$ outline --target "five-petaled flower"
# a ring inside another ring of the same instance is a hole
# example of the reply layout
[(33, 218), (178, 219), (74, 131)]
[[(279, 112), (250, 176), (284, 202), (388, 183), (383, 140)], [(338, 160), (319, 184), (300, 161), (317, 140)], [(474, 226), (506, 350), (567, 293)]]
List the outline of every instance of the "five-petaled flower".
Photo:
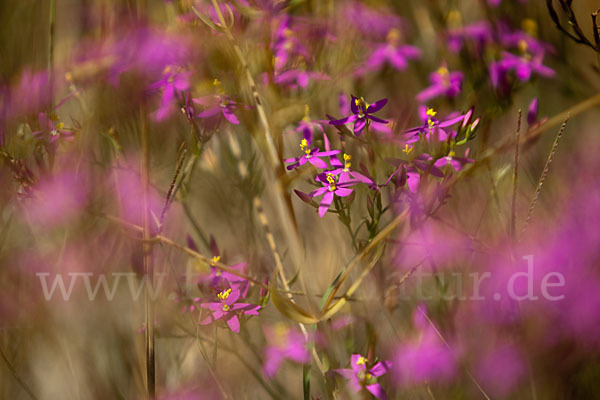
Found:
[(423, 103), (440, 96), (454, 97), (460, 93), (462, 84), (464, 77), (461, 71), (449, 71), (446, 66), (442, 66), (430, 75), (431, 86), (418, 93), (416, 98), (419, 102)]
[(365, 389), (379, 399), (387, 399), (387, 396), (385, 392), (378, 381), (379, 377), (385, 374), (390, 370), (392, 363), (388, 361), (380, 361), (368, 368), (369, 363), (367, 359), (359, 354), (353, 354), (351, 357), (351, 369), (339, 369), (333, 370), (349, 380), (349, 385), (352, 390), (359, 393), (362, 389)]
[(240, 329), (239, 314), (254, 315), (258, 315), (261, 306), (247, 303), (239, 303), (238, 301), (241, 296), (240, 290), (234, 287), (222, 291), (217, 294), (218, 302), (200, 303), (200, 307), (210, 310), (212, 313), (203, 320), (198, 323), (201, 325), (206, 325), (218, 320), (223, 319), (234, 333), (239, 333)]
[(341, 119), (329, 121), (330, 125), (345, 125), (343, 124), (354, 122), (354, 126), (353, 128), (355, 136), (360, 136), (370, 120), (371, 121), (387, 124), (387, 121), (371, 115), (383, 108), (387, 103), (388, 99), (381, 99), (372, 104), (368, 104), (363, 99), (352, 96), (351, 109), (352, 114)]
[(328, 157), (340, 153), (340, 150), (336, 150), (326, 151), (321, 152), (318, 148), (311, 148), (309, 141), (305, 138), (301, 139), (300, 148), (305, 154), (299, 157), (283, 160), (287, 163), (293, 163), (287, 166), (288, 170), (294, 169), (307, 163), (308, 162), (318, 168), (324, 169), (327, 168), (327, 163), (319, 158), (322, 157)]
[(338, 175), (342, 172), (339, 168), (338, 170), (326, 171), (317, 176), (316, 180), (324, 185), (324, 186), (313, 191), (308, 195), (311, 197), (315, 197), (323, 195), (318, 210), (319, 217), (323, 217), (328, 210), (333, 200), (335, 195), (341, 197), (345, 197), (351, 194), (353, 189), (348, 188), (351, 186), (359, 182), (357, 181), (350, 181), (340, 182)]
[(310, 358), (309, 353), (306, 347), (306, 339), (302, 334), (289, 328), (281, 322), (274, 326), (266, 326), (264, 329), (268, 344), (265, 351), (265, 358), (264, 369), (265, 375), (270, 378), (274, 376), (279, 369), (283, 361), (287, 359), (301, 363), (307, 363)]

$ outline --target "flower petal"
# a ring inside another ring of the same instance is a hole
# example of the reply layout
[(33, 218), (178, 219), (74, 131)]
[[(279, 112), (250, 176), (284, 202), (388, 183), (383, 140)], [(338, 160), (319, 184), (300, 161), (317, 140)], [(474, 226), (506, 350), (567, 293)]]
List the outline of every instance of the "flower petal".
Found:
[(372, 104), (367, 107), (366, 112), (369, 113), (373, 113), (378, 111), (382, 108), (387, 104), (388, 100), (389, 99), (386, 98), (379, 100)]
[(321, 201), (318, 211), (318, 213), (321, 218), (325, 215), (329, 208), (332, 202), (334, 197), (334, 193), (328, 190), (327, 186), (326, 188), (325, 188), (327, 191), (324, 195)]

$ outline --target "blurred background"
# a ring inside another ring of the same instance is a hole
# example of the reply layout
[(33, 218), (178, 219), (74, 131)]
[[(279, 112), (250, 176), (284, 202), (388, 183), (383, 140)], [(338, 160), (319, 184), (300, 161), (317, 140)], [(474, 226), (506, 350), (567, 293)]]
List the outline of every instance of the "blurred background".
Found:
[[(148, 397), (145, 295), (132, 296), (131, 289), (143, 285), (144, 265), (150, 261), (162, 282), (154, 304), (156, 395), (159, 399), (374, 398), (362, 375), (357, 391), (336, 369), (351, 369), (351, 354), (363, 354), (370, 365), (388, 359), (393, 365), (377, 382), (392, 399), (600, 399), (599, 161), (600, 47), (592, 17), (597, 1), (553, 2), (556, 19), (570, 36), (559, 30), (545, 2), (533, 0), (403, 1), (297, 0), (167, 1), (151, 0), (3, 0), (0, 7), (0, 399), (135, 399)], [(302, 137), (314, 147), (351, 154), (351, 166), (374, 182), (355, 186), (352, 196), (337, 199), (323, 218), (316, 211), (321, 200), (299, 196), (321, 186), (310, 163), (294, 170), (283, 160), (303, 156)], [(259, 315), (240, 315), (241, 330), (237, 333), (221, 321), (200, 325), (208, 311), (201, 304), (217, 301), (218, 290), (206, 281), (217, 278), (217, 264), (239, 266), (250, 289), (242, 302), (261, 305)], [(286, 301), (276, 307), (271, 290), (292, 296), (298, 306), (316, 316), (332, 283), (357, 255), (365, 256), (347, 278), (338, 296), (357, 281), (358, 288), (339, 311), (312, 323), (303, 321)], [(370, 122), (364, 135), (328, 123), (353, 113), (351, 94), (369, 104), (385, 97), (389, 101), (376, 115), (391, 122), (379, 125)], [(273, 377), (264, 371), (271, 349), (292, 346), (282, 331), (301, 333), (307, 328), (309, 362), (285, 361)], [(518, 280), (516, 291), (524, 294), (532, 282), (537, 301), (513, 301), (505, 292), (512, 275), (527, 270), (527, 255), (534, 261), (531, 281)], [(473, 115), (446, 129), (448, 140), (432, 134), (430, 127), (474, 109)], [(562, 299), (550, 300), (541, 290), (547, 273), (559, 273), (563, 280), (548, 291)], [(474, 292), (472, 274), (491, 273)], [(102, 275), (114, 292), (111, 299), (97, 281)], [(405, 131), (417, 125), (422, 133), (412, 138)], [(175, 243), (142, 240), (159, 235)], [(84, 276), (97, 294), (91, 300)], [(65, 300), (56, 277), (64, 277)], [(517, 127), (521, 146), (515, 163)]]

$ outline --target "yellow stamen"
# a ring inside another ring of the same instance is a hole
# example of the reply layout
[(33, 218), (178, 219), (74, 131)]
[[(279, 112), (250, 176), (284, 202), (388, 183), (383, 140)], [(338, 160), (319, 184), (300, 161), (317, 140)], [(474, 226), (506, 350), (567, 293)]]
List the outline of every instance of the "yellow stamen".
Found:
[(455, 157), (456, 155), (455, 150), (454, 152), (453, 150), (449, 152), (448, 157)]
[(229, 296), (232, 290), (231, 291), (231, 288), (217, 294), (217, 297), (221, 300), (226, 300)]
[(333, 191), (332, 192), (336, 190), (335, 179), (333, 175), (331, 174), (327, 174), (326, 178), (328, 183), (329, 183), (329, 191)]
[(412, 147), (408, 144), (406, 144), (403, 150), (404, 153), (408, 155), (409, 154), (413, 151), (413, 147)]
[(365, 365), (367, 363), (367, 359), (365, 357), (361, 356), (360, 356), (356, 363), (358, 365)]
[(350, 169), (351, 165), (351, 164), (350, 160), (352, 159), (351, 155), (345, 154), (343, 154), (343, 158), (345, 163), (344, 165), (344, 169), (346, 170)]
[(426, 113), (426, 115), (432, 117), (437, 115), (437, 112), (432, 108), (427, 108)]
[(304, 151), (307, 156), (310, 156), (311, 152), (311, 149), (307, 146), (309, 146), (308, 142), (305, 138), (301, 140), (300, 147), (302, 151)]
[(437, 73), (443, 76), (441, 77), (445, 77), (449, 75), (449, 71), (447, 67), (443, 66), (439, 68), (438, 68), (437, 72), (439, 72)]
[(222, 308), (222, 310), (228, 312), (226, 311), (230, 311), (230, 306), (226, 304), (224, 304)]
[(524, 31), (531, 36), (536, 37), (538, 32), (538, 24), (533, 19), (527, 18), (522, 21), (522, 27), (523, 31)]
[(213, 256), (213, 257), (210, 262), (211, 265), (214, 266), (220, 261), (220, 256)]

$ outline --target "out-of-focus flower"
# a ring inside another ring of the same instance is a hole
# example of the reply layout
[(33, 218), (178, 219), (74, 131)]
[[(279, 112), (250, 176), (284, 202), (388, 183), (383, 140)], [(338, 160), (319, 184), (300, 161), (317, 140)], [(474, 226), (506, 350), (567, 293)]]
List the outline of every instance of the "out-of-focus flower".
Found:
[(339, 20), (344, 21), (357, 29), (363, 36), (372, 37), (383, 39), (391, 29), (396, 29), (402, 25), (402, 20), (397, 14), (386, 8), (374, 8), (356, 1), (344, 7), (344, 17)]
[(322, 125), (324, 121), (311, 120), (309, 116), (309, 108), (307, 104), (305, 107), (305, 115), (303, 119), (299, 122), (297, 127), (294, 131), (302, 133), (302, 137), (308, 142), (306, 143), (312, 143), (314, 139), (314, 135), (315, 129), (324, 135), (325, 133)]
[(238, 125), (240, 122), (237, 116), (235, 115), (234, 110), (238, 108), (238, 104), (226, 95), (222, 88), (221, 83), (218, 79), (215, 79), (212, 84), (217, 88), (218, 94), (206, 96), (198, 98), (193, 98), (192, 101), (197, 104), (204, 106), (206, 109), (198, 114), (197, 115), (198, 118), (210, 118), (216, 116), (221, 113), (226, 120), (233, 124)]
[(213, 313), (198, 323), (202, 325), (206, 325), (221, 319), (224, 319), (230, 329), (235, 333), (239, 333), (240, 327), (239, 314), (253, 315), (257, 316), (261, 306), (247, 303), (239, 303), (238, 301), (241, 295), (240, 290), (236, 288), (230, 288), (217, 293), (218, 302), (211, 302), (199, 304), (201, 308), (205, 308), (211, 311)]
[(64, 138), (66, 140), (72, 140), (74, 131), (71, 129), (66, 128), (64, 123), (60, 122), (58, 118), (55, 114), (39, 113), (38, 116), (40, 130), (32, 132), (33, 135), (38, 138), (47, 140), (51, 143), (53, 143), (60, 138)]
[(501, 79), (506, 78), (506, 74), (511, 71), (514, 71), (516, 76), (520, 81), (525, 82), (529, 81), (534, 73), (541, 76), (549, 78), (553, 77), (555, 75), (555, 71), (548, 67), (542, 64), (543, 58), (543, 54), (532, 57), (528, 55), (521, 56), (517, 56), (511, 53), (505, 52), (500, 60), (492, 63), (490, 66), (490, 78), (493, 86), (498, 87)]
[(368, 391), (378, 399), (387, 399), (387, 396), (385, 392), (378, 381), (378, 378), (387, 373), (392, 366), (392, 363), (388, 361), (380, 361), (368, 368), (368, 360), (359, 354), (353, 354), (351, 357), (351, 369), (335, 369), (334, 372), (338, 373), (348, 380), (348, 384), (353, 391), (357, 393), (364, 389)]
[(446, 96), (451, 98), (457, 96), (461, 91), (462, 84), (464, 77), (463, 73), (459, 71), (450, 72), (446, 66), (441, 66), (438, 70), (430, 74), (430, 78), (431, 86), (418, 93), (416, 97), (419, 102), (423, 103), (440, 96)]
[(178, 92), (182, 92), (188, 89), (190, 85), (189, 80), (191, 75), (191, 71), (183, 71), (180, 67), (169, 65), (163, 70), (163, 77), (158, 81), (152, 84), (149, 88), (151, 90), (160, 90), (162, 93), (160, 107), (154, 114), (154, 119), (157, 121), (162, 121), (171, 115), (175, 108)]
[(299, 87), (303, 89), (307, 87), (311, 79), (318, 80), (329, 80), (330, 78), (326, 74), (318, 72), (308, 71), (301, 69), (292, 69), (280, 73), (275, 76), (273, 82), (276, 84), (287, 86), (291, 88), (295, 88)]
[(355, 75), (360, 76), (368, 72), (379, 70), (383, 64), (388, 63), (398, 70), (404, 70), (408, 65), (408, 60), (416, 59), (420, 57), (422, 53), (420, 49), (413, 46), (400, 44), (400, 31), (394, 27), (388, 34), (386, 43), (377, 45), (363, 66), (357, 69)]
[(300, 363), (306, 363), (310, 360), (310, 356), (306, 346), (306, 341), (304, 336), (300, 333), (292, 330), (283, 323), (278, 323), (276, 326), (264, 326), (265, 337), (268, 343), (265, 354), (264, 372), (270, 379), (276, 374), (280, 367), (282, 362), (287, 359)]
[(457, 157), (455, 151), (453, 150), (450, 151), (447, 156), (442, 157), (437, 160), (434, 164), (435, 167), (440, 168), (445, 167), (443, 166), (449, 165), (453, 167), (456, 171), (460, 171), (465, 164), (474, 162), (474, 160), (467, 157), (468, 153), (468, 148), (464, 157)]
[(308, 162), (318, 168), (324, 169), (327, 168), (327, 163), (319, 157), (329, 157), (336, 154), (340, 153), (340, 150), (336, 150), (326, 151), (321, 152), (318, 148), (311, 148), (310, 143), (307, 139), (303, 138), (301, 141), (300, 146), (301, 150), (305, 152), (305, 154), (299, 157), (287, 159), (284, 160), (285, 163), (293, 163), (287, 166), (288, 170), (294, 169), (307, 163)]
[(341, 119), (329, 121), (330, 125), (345, 125), (343, 124), (354, 122), (353, 130), (355, 135), (360, 136), (367, 125), (369, 121), (373, 121), (385, 124), (389, 122), (374, 116), (372, 114), (383, 108), (387, 103), (388, 99), (381, 99), (370, 105), (364, 101), (364, 99), (353, 96), (350, 105), (352, 114)]
[[(484, 46), (492, 40), (492, 31), (487, 21), (480, 21), (464, 26), (460, 26), (460, 22), (456, 22), (456, 26), (448, 28), (448, 46), (451, 51), (458, 52), (464, 47), (466, 43), (473, 42), (476, 47), (477, 54), (481, 55), (483, 52)], [(454, 18), (460, 18), (460, 14), (450, 14), (458, 16)], [(449, 15), (449, 20), (452, 18)]]
[(445, 381), (453, 377), (456, 371), (456, 363), (454, 354), (452, 352), (439, 337), (436, 331), (427, 321), (424, 308), (420, 307), (415, 311), (413, 319), (418, 331), (418, 336), (399, 345), (396, 351), (396, 357), (394, 360), (395, 383), (402, 385), (420, 384), (424, 382)]
[(535, 124), (538, 120), (538, 113), (539, 109), (538, 104), (538, 99), (536, 96), (531, 102), (528, 108), (527, 118), (527, 122), (530, 126)]

